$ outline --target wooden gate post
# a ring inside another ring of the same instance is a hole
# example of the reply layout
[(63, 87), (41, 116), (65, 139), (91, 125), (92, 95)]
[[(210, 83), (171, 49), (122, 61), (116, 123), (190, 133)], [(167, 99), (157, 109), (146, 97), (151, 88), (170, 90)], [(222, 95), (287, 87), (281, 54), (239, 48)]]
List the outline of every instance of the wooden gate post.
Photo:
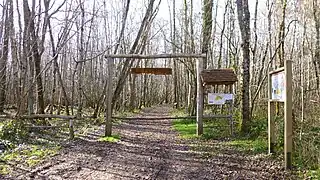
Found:
[(112, 98), (113, 94), (112, 89), (113, 84), (112, 79), (113, 79), (114, 63), (114, 59), (112, 58), (108, 58), (108, 83), (107, 96), (105, 116), (105, 136), (111, 136), (112, 134)]
[(73, 123), (73, 119), (70, 119), (69, 122), (69, 137), (72, 141), (74, 138), (74, 130)]
[(292, 70), (292, 62), (291, 60), (290, 60), (285, 61), (285, 105), (284, 103), (285, 108), (285, 112), (284, 117), (285, 115), (284, 130), (284, 147), (285, 165), (286, 169), (291, 169), (292, 167), (292, 146), (293, 142), (292, 137), (293, 139), (292, 119)]
[[(284, 67), (280, 68), (279, 69), (269, 73), (268, 90), (268, 94), (269, 98), (268, 103), (268, 137), (269, 153), (274, 153), (275, 137), (275, 131), (274, 133), (275, 125), (275, 102), (284, 102), (284, 153), (285, 165), (284, 163), (286, 169), (292, 169), (292, 157), (293, 157), (292, 153), (293, 149), (292, 148), (293, 142), (292, 113), (292, 108), (293, 104), (292, 99), (292, 60), (286, 60)], [(279, 90), (280, 96), (277, 95)], [(277, 73), (281, 73), (280, 75), (276, 75)], [(273, 86), (272, 83), (276, 83)], [(275, 76), (273, 80), (273, 75)]]
[(274, 153), (275, 151), (275, 115), (275, 103), (271, 100), (272, 98), (272, 89), (271, 74), (269, 74), (268, 77), (268, 153)]
[(196, 117), (197, 125), (197, 135), (202, 135), (203, 133), (203, 98), (204, 94), (203, 89), (203, 84), (201, 78), (201, 73), (203, 69), (203, 58), (198, 58), (196, 62), (197, 72), (197, 119)]

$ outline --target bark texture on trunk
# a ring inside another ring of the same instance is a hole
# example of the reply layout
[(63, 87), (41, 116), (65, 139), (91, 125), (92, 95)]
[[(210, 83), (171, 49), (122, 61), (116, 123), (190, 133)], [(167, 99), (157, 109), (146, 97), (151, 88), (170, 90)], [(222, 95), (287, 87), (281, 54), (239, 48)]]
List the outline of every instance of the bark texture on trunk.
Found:
[(242, 83), (242, 121), (241, 132), (244, 133), (248, 133), (249, 129), (250, 121), (250, 92), (249, 88), (250, 82), (250, 15), (248, 3), (248, 0), (237, 0), (237, 9), (239, 25), (241, 33), (242, 43), (241, 45), (242, 49), (243, 62), (242, 65), (243, 74)]

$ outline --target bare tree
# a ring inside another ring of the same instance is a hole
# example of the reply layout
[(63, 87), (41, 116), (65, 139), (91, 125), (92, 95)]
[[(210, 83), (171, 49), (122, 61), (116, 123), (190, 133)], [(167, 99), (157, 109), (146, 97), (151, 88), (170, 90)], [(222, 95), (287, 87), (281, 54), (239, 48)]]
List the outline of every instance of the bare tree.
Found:
[[(213, 0), (204, 0), (203, 3), (203, 18), (202, 43), (202, 53), (208, 53), (210, 45), (212, 30), (212, 16)], [(203, 61), (204, 65), (203, 68), (206, 69), (207, 67), (207, 61)]]
[(2, 21), (0, 27), (0, 43), (2, 44), (0, 48), (0, 114), (4, 112), (4, 107), (6, 99), (6, 88), (7, 80), (6, 82), (7, 76), (7, 66), (8, 56), (9, 50), (8, 52), (9, 46), (10, 26), (9, 21), (10, 23), (10, 12), (9, 8), (13, 7), (12, 6), (12, 0), (7, 0), (5, 3), (3, 10), (3, 16)]
[(243, 73), (242, 84), (242, 121), (241, 132), (244, 133), (248, 133), (250, 122), (250, 87), (249, 89), (250, 83), (250, 14), (249, 9), (248, 0), (237, 0), (237, 9), (239, 25), (241, 33), (242, 42), (241, 47), (242, 45), (242, 55), (243, 59), (242, 66)]
[(320, 87), (320, 81), (319, 77), (320, 65), (320, 11), (319, 9), (320, 7), (318, 3), (318, 0), (313, 0), (313, 17), (315, 24), (316, 38), (315, 49), (314, 47), (315, 52), (313, 60), (313, 63), (314, 65), (317, 84), (316, 83), (318, 90)]
[[(153, 10), (155, 0), (151, 0), (148, 5), (148, 7), (140, 27), (134, 42), (129, 52), (130, 54), (134, 53), (138, 53), (142, 50), (138, 48), (139, 44), (145, 46), (145, 45), (142, 40), (143, 35), (147, 33), (147, 27), (151, 22), (151, 21), (156, 14), (158, 12), (154, 12), (154, 8)], [(134, 59), (127, 59), (124, 63), (122, 70), (121, 70), (119, 78), (117, 83), (116, 88), (113, 94), (112, 101), (112, 109), (114, 109), (114, 107), (118, 97), (119, 97), (121, 92), (123, 89), (125, 82), (126, 79), (129, 74), (129, 71), (132, 66), (134, 62)], [(142, 47), (141, 45), (140, 48)]]

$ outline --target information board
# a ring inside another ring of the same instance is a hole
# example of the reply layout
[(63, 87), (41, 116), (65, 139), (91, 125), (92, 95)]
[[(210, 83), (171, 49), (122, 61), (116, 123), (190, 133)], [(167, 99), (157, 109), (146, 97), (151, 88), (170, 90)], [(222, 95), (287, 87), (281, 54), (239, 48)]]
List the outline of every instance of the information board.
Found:
[(227, 100), (233, 100), (233, 94), (216, 93), (208, 93), (208, 104), (221, 105), (225, 104)]
[(285, 73), (286, 72), (282, 71), (271, 75), (271, 95), (272, 100), (275, 100), (284, 102), (285, 100)]

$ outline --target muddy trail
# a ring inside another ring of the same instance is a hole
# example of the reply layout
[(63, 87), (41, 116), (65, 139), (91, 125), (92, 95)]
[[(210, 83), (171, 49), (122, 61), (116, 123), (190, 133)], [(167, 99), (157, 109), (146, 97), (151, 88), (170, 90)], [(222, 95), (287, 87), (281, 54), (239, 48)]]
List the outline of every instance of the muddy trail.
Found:
[[(178, 133), (173, 130), (171, 120), (145, 120), (138, 119), (123, 121), (121, 124), (114, 127), (114, 133), (121, 135), (121, 140), (115, 143), (97, 141), (104, 131), (102, 127), (99, 131), (92, 133), (85, 137), (80, 138), (65, 145), (58, 155), (52, 157), (33, 169), (32, 173), (21, 174), (13, 179), (90, 179), (94, 180), (117, 179), (284, 179), (288, 179), (288, 175), (282, 170), (282, 164), (272, 159), (265, 155), (251, 155), (239, 152), (224, 145), (221, 142), (213, 140), (203, 142), (199, 140), (187, 140), (179, 138)], [(145, 108), (137, 117), (166, 117), (171, 109), (167, 107)], [(197, 145), (202, 148), (193, 148)]]

